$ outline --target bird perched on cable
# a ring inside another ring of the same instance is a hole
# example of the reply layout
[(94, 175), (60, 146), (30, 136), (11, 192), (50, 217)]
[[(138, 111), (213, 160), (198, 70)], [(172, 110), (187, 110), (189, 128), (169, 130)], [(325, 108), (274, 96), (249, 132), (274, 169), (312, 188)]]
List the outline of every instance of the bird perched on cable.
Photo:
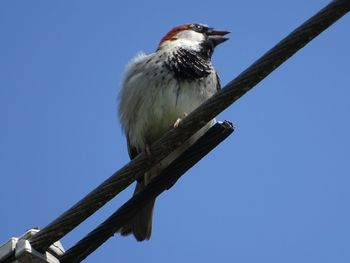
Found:
[[(163, 135), (166, 131), (181, 124), (181, 119), (196, 108), (220, 89), (220, 83), (218, 75), (211, 62), (211, 58), (215, 47), (228, 39), (226, 35), (230, 32), (216, 30), (205, 25), (193, 23), (175, 27), (161, 39), (157, 51), (148, 55), (140, 54), (133, 59), (127, 67), (119, 96), (119, 116), (123, 130), (127, 138), (128, 150), (131, 159), (144, 151), (149, 152), (149, 146)], [(148, 240), (151, 236), (153, 207), (155, 200), (148, 204), (126, 225), (119, 230), (122, 235), (133, 234), (138, 241)], [(164, 168), (188, 146), (195, 138), (185, 144), (158, 165), (146, 173), (137, 183), (134, 195), (140, 191)], [(208, 124), (206, 129), (211, 126)]]

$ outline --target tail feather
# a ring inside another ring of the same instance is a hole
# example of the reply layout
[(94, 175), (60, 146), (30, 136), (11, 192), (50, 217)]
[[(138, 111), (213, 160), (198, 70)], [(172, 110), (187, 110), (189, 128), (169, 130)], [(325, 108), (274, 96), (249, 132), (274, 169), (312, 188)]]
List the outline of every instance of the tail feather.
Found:
[[(135, 216), (132, 220), (120, 229), (120, 232), (122, 236), (124, 236), (132, 234), (135, 236), (136, 240), (140, 241), (149, 240), (151, 236), (152, 230), (152, 226), (153, 210), (155, 202), (155, 198), (153, 200), (143, 207)], [(145, 183), (143, 179), (142, 181), (138, 182), (137, 183), (134, 193), (134, 195), (138, 193), (140, 191), (145, 187)]]

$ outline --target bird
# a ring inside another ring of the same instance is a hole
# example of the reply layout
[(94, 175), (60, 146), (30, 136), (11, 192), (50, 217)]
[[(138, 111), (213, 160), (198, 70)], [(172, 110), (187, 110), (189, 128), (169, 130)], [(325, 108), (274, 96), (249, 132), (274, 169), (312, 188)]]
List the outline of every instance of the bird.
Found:
[[(140, 53), (133, 58), (126, 67), (119, 95), (118, 113), (122, 129), (126, 137), (128, 152), (131, 159), (144, 152), (151, 154), (149, 146), (158, 139), (168, 130), (181, 125), (181, 120), (206, 100), (220, 90), (220, 81), (218, 73), (213, 66), (211, 60), (214, 50), (218, 45), (228, 40), (227, 36), (230, 32), (216, 29), (200, 23), (188, 23), (173, 28), (161, 39), (155, 52), (150, 54)], [(149, 240), (151, 236), (153, 211), (155, 199), (140, 210), (128, 223), (121, 227), (119, 231), (122, 236), (133, 234), (137, 241)], [(156, 166), (144, 174), (142, 178), (137, 181), (134, 195), (138, 193), (174, 159), (178, 156), (215, 122), (214, 120), (209, 123), (196, 135)]]

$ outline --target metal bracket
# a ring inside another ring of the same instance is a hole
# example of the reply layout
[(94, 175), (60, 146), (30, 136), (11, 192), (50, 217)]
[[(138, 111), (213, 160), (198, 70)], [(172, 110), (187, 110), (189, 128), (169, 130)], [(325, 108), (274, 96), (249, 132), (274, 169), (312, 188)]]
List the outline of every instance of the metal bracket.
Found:
[(0, 262), (3, 263), (59, 263), (59, 256), (63, 255), (65, 251), (60, 241), (55, 242), (54, 244), (49, 247), (48, 251), (42, 253), (34, 249), (30, 244), (28, 240), (41, 230), (33, 228), (25, 232), (22, 236), (18, 237), (13, 237), (8, 241), (0, 246)]

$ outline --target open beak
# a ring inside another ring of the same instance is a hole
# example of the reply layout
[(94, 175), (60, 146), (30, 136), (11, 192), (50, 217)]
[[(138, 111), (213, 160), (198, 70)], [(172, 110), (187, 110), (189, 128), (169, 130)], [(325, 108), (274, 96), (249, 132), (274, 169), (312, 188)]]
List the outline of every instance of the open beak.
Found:
[(229, 31), (223, 31), (211, 28), (207, 31), (208, 39), (212, 42), (214, 47), (215, 47), (220, 44), (224, 42), (230, 38), (224, 36), (230, 33)]

